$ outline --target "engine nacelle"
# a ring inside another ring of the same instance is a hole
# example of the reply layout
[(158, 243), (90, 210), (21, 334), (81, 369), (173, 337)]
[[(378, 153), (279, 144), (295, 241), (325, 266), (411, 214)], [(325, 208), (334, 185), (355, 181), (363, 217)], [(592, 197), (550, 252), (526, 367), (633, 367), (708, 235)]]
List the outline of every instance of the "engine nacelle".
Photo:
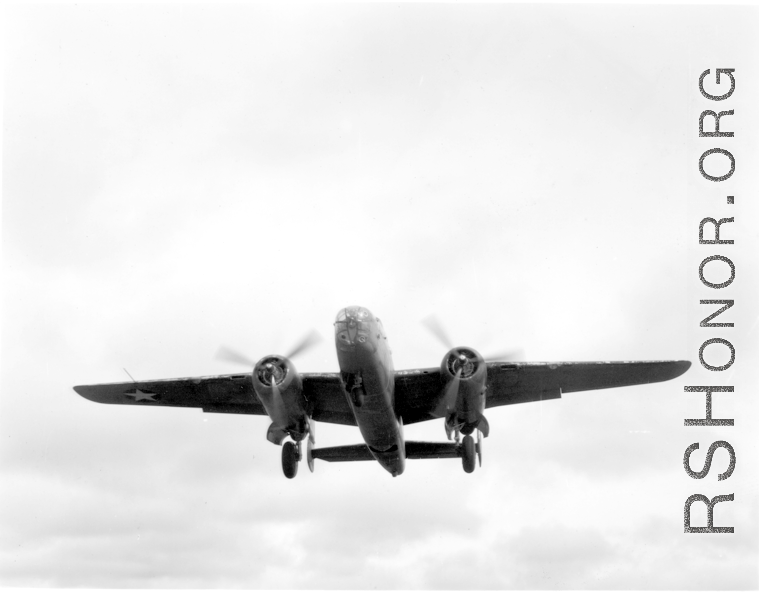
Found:
[(307, 402), (303, 394), (302, 380), (292, 363), (286, 358), (279, 356), (268, 356), (261, 359), (255, 366), (252, 373), (253, 388), (267, 413), (272, 420), (272, 424), (267, 433), (267, 440), (279, 445), (288, 434), (296, 443), (302, 440), (310, 433), (310, 423), (306, 409)]
[(487, 423), (483, 415), (485, 403), (487, 380), (487, 366), (482, 356), (473, 348), (458, 347), (450, 350), (445, 356), (441, 364), (441, 373), (444, 383), (444, 399), (446, 403), (445, 417), (446, 431), (450, 436), (450, 431), (457, 430), (466, 435), (470, 434), (476, 429), (480, 429), (487, 437)]

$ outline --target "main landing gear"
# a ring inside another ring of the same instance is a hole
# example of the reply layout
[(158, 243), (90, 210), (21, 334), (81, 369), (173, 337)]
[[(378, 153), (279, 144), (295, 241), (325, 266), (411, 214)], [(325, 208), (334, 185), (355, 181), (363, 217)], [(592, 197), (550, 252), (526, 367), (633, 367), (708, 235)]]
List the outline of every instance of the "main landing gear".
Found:
[[(299, 462), (302, 458), (301, 446), (301, 442), (297, 442), (287, 441), (282, 448), (282, 466), (284, 475), (289, 479), (293, 478), (297, 475)], [(312, 441), (309, 437), (307, 444), (306, 457), (307, 465), (310, 471), (314, 473), (314, 460), (312, 454)]]
[(465, 435), (461, 447), (461, 454), (463, 470), (467, 473), (472, 473), (475, 469), (476, 459), (481, 467), (482, 462), (482, 442), (480, 430), (477, 430), (477, 443), (471, 435)]

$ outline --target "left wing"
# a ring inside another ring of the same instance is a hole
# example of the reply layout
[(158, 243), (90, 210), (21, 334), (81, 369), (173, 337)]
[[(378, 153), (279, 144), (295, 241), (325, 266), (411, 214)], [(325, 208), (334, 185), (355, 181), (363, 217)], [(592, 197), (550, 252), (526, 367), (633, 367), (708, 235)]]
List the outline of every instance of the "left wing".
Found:
[[(687, 361), (634, 361), (630, 362), (512, 363), (487, 363), (488, 375), (486, 401), (486, 408), (512, 404), (560, 398), (562, 393), (620, 387), (666, 381), (682, 375), (692, 364)], [(395, 372), (396, 407), (405, 424), (440, 418), (436, 411), (442, 398), (444, 386), (439, 368)]]
[[(200, 408), (207, 412), (267, 415), (253, 389), (250, 374), (225, 375), (76, 386), (74, 390), (86, 399), (99, 403), (147, 406), (159, 406)], [(347, 402), (337, 373), (301, 373), (308, 414), (315, 420), (356, 426), (354, 416)]]
[(148, 406), (192, 407), (212, 411), (266, 415), (265, 410), (254, 393), (249, 375), (245, 374), (182, 378), (77, 386), (73, 387), (75, 391), (86, 399), (99, 403)]

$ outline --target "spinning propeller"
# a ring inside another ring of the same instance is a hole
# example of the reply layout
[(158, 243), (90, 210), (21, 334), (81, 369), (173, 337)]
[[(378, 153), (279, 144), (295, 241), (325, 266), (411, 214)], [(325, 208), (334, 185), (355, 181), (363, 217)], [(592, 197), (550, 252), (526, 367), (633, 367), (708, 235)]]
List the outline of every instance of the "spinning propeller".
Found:
[[(448, 350), (441, 365), (441, 372), (447, 384), (435, 411), (436, 416), (445, 418), (444, 425), (448, 439), (455, 430), (458, 439), (459, 430), (466, 434), (464, 442), (467, 448), (475, 451), (480, 464), (482, 460), (482, 436), (488, 436), (489, 427), (484, 415), (484, 395), (487, 382), (486, 362), (504, 361), (522, 356), (522, 351), (518, 349), (506, 350), (484, 357), (472, 348), (454, 346), (440, 320), (432, 314), (421, 322)], [(471, 440), (470, 433), (477, 429), (477, 441), (476, 446)], [(465, 463), (465, 470), (474, 469), (474, 461), (472, 456), (471, 465)]]
[[(455, 348), (440, 320), (436, 315), (431, 315), (422, 320), (422, 324), (448, 349), (451, 350)], [(511, 361), (523, 357), (523, 350), (519, 347), (506, 350), (502, 350), (483, 357), (486, 362)], [(464, 362), (462, 353), (458, 356)]]
[(478, 460), (478, 463), (481, 468), (482, 464), (482, 432), (478, 428), (477, 433), (476, 448), (476, 452)]
[(279, 445), (288, 434), (297, 444), (297, 453), (293, 453), (294, 448), (286, 445), (283, 449), (283, 467), (287, 465), (286, 474), (292, 478), (297, 470), (297, 461), (300, 457), (300, 442), (307, 433), (311, 444), (314, 440), (314, 425), (306, 410), (306, 402), (302, 390), (302, 381), (290, 359), (300, 355), (322, 340), (319, 332), (311, 331), (289, 350), (285, 356), (273, 355), (265, 356), (256, 363), (246, 356), (226, 347), (221, 347), (216, 354), (216, 358), (252, 368), (252, 383), (254, 391), (272, 422), (267, 434), (267, 440)]
[(448, 410), (452, 410), (455, 406), (459, 389), (461, 373), (461, 369), (458, 369), (455, 374), (453, 379), (448, 385), (445, 393), (435, 412), (436, 416), (445, 416)]
[[(311, 348), (322, 340), (321, 336), (316, 330), (312, 330), (303, 337), (286, 355), (282, 356), (286, 359), (292, 358), (302, 354)], [(255, 368), (256, 362), (244, 355), (232, 349), (222, 346), (217, 352), (215, 358)], [(266, 368), (273, 367), (267, 381), (271, 385), (271, 377), (274, 376), (275, 380), (275, 387), (277, 382), (281, 382), (281, 378), (273, 368), (274, 364), (268, 363)]]

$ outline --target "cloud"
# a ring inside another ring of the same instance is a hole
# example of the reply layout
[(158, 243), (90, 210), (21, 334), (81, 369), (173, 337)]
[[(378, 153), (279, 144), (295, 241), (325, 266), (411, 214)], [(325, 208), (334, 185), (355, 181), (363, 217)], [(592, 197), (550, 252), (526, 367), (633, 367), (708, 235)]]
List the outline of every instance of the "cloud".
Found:
[[(490, 410), (484, 467), (466, 476), (457, 460), (409, 461), (405, 475), (395, 480), (374, 463), (327, 464), (290, 482), (281, 476), (279, 449), (265, 441), (268, 418), (217, 415), (182, 409), (142, 409), (92, 404), (70, 390), (76, 384), (125, 380), (124, 367), (138, 379), (227, 373), (240, 370), (211, 358), (221, 343), (256, 357), (287, 349), (312, 326), (323, 332), (327, 341), (296, 361), (300, 371), (338, 371), (329, 325), (340, 306), (363, 303), (384, 320), (398, 369), (437, 366), (444, 353), (418, 322), (437, 312), (454, 340), (488, 351), (521, 346), (530, 360), (665, 359), (693, 355), (688, 335), (688, 191), (682, 152), (688, 133), (684, 76), (695, 38), (671, 33), (710, 22), (711, 13), (635, 7), (399, 6), (306, 7), (302, 12), (263, 6), (149, 8), (84, 5), (13, 9), (6, 70), (3, 222), (3, 316), (0, 574), (5, 585), (86, 587), (439, 588), (704, 588), (756, 586), (755, 484), (746, 476), (753, 449), (744, 435), (731, 440), (740, 454), (733, 483), (740, 502), (719, 514), (742, 528), (734, 538), (707, 541), (682, 537), (682, 502), (695, 488), (682, 469), (684, 415), (704, 410), (682, 391), (682, 382), (566, 395), (562, 400)], [(319, 424), (318, 443), (325, 446), (360, 442), (357, 429)], [(442, 424), (407, 425), (408, 438), (442, 440)], [(720, 400), (720, 410), (751, 415), (750, 398)]]

